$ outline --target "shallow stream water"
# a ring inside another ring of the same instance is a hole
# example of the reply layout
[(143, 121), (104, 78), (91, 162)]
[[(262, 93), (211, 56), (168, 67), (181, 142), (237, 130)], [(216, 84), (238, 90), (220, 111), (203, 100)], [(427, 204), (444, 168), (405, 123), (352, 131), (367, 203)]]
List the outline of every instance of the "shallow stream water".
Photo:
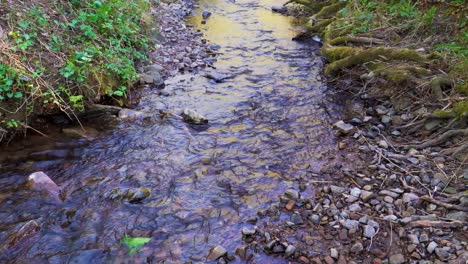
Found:
[[(221, 46), (215, 71), (235, 74), (232, 78), (217, 83), (201, 75), (181, 75), (169, 80), (163, 97), (153, 90), (146, 92), (136, 109), (150, 114), (150, 118), (132, 121), (101, 120), (86, 125), (101, 131), (93, 139), (74, 139), (61, 134), (53, 134), (48, 138), (33, 136), (11, 147), (2, 149), (0, 156), (0, 241), (4, 241), (20, 226), (29, 220), (35, 219), (42, 227), (39, 232), (13, 248), (3, 251), (0, 259), (25, 263), (32, 259), (37, 263), (84, 263), (122, 260), (176, 263), (204, 261), (211, 246), (222, 245), (232, 254), (242, 242), (241, 229), (245, 226), (253, 226), (245, 221), (257, 216), (257, 211), (265, 208), (288, 188), (297, 188), (296, 179), (318, 171), (326, 165), (328, 155), (334, 151), (336, 145), (326, 108), (325, 86), (319, 75), (323, 61), (316, 55), (317, 45), (293, 42), (294, 19), (270, 12), (270, 6), (283, 4), (272, 0), (200, 0), (200, 8), (190, 22), (201, 31), (209, 42)], [(63, 189), (65, 199), (63, 203), (56, 203), (37, 195), (25, 187), (27, 176), (34, 171), (44, 171)], [(124, 187), (146, 187), (151, 190), (151, 195), (140, 203), (108, 199), (105, 194), (114, 189)], [(194, 127), (173, 116), (161, 119), (159, 109), (178, 114), (185, 108), (196, 110), (210, 120), (207, 127)], [(150, 237), (151, 241), (132, 257), (121, 241), (124, 235)], [(254, 258), (259, 263), (286, 263), (284, 259), (260, 254)], [(212, 11), (212, 16), (202, 25), (201, 10)]]

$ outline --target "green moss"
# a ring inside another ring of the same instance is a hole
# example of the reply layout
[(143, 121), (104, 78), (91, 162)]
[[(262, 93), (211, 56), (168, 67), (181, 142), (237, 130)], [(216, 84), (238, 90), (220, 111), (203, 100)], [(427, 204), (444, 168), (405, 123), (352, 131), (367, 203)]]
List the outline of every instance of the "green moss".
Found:
[(460, 118), (468, 115), (468, 99), (465, 99), (464, 101), (457, 103), (453, 106), (453, 111), (455, 112), (456, 116)]
[(327, 19), (321, 20), (317, 23), (313, 25), (312, 26), (309, 22), (306, 26), (306, 31), (310, 33), (316, 33), (321, 34), (327, 26), (335, 20), (335, 18), (329, 18), (331, 19)]
[(454, 111), (452, 109), (442, 110), (438, 109), (438, 110), (433, 111), (432, 115), (438, 118), (451, 118), (455, 116)]
[(330, 74), (342, 69), (351, 67), (357, 65), (363, 64), (377, 59), (390, 61), (391, 60), (421, 62), (425, 61), (425, 57), (414, 50), (408, 49), (389, 48), (383, 47), (374, 48), (362, 51), (337, 61), (335, 61), (328, 65), (325, 70), (325, 74)]
[(321, 50), (323, 56), (330, 62), (340, 60), (347, 57), (355, 54), (361, 51), (363, 51), (362, 50), (358, 48), (346, 47), (327, 47), (327, 45), (324, 45)]
[(457, 83), (455, 86), (455, 90), (459, 93), (464, 95), (468, 95), (468, 82), (465, 82), (461, 83)]
[(313, 17), (312, 15), (312, 19), (320, 19), (334, 17), (338, 11), (345, 7), (347, 4), (347, 2), (338, 2), (324, 7), (316, 14)]

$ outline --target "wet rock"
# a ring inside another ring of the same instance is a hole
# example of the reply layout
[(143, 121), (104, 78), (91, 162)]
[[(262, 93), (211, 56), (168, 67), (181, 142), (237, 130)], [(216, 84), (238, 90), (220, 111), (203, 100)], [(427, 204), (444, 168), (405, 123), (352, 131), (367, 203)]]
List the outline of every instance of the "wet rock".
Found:
[(242, 228), (242, 234), (246, 236), (251, 236), (255, 234), (256, 233), (256, 229), (255, 228), (251, 228), (246, 227)]
[(332, 126), (340, 132), (344, 134), (348, 134), (354, 131), (355, 129), (355, 127), (353, 125), (345, 123), (345, 122), (341, 120), (332, 125)]
[(34, 220), (29, 220), (31, 221), (26, 222), (18, 231), (14, 233), (9, 237), (8, 238), (5, 244), (5, 248), (9, 248), (14, 246), (27, 237), (28, 237), (36, 233), (40, 230), (40, 227), (38, 223)]
[(60, 188), (58, 186), (50, 177), (40, 170), (39, 172), (32, 173), (28, 178), (28, 185), (31, 189), (44, 192), (48, 194), (50, 196), (54, 198), (59, 199)]
[(213, 261), (218, 259), (222, 257), (227, 254), (227, 252), (225, 248), (220, 245), (218, 245), (211, 248), (209, 253), (207, 257), (206, 258), (207, 261)]
[(283, 6), (272, 6), (271, 9), (273, 12), (284, 14), (287, 12), (287, 7)]
[(361, 252), (361, 250), (362, 252), (364, 248), (362, 244), (363, 243), (358, 242), (356, 243), (352, 246), (350, 250), (352, 253), (356, 253), (356, 254)]
[(431, 254), (435, 251), (434, 250), (438, 247), (438, 244), (436, 242), (432, 241), (433, 242), (430, 242), (426, 249), (427, 249), (428, 253)]
[(213, 71), (206, 72), (204, 76), (209, 79), (211, 79), (215, 81), (216, 83), (220, 83), (227, 79), (233, 78), (234, 76), (235, 75), (223, 73), (212, 70)]
[(66, 128), (62, 129), (62, 132), (70, 136), (83, 138), (88, 140), (92, 140), (93, 139), (98, 135), (98, 131), (95, 129), (88, 127), (68, 127), (70, 128)]
[(403, 255), (401, 254), (393, 254), (395, 255), (391, 255), (389, 259), (389, 263), (392, 264), (400, 264), (405, 263), (405, 259)]
[(292, 245), (288, 245), (285, 251), (285, 257), (287, 258), (291, 256), (295, 253), (296, 249), (296, 247)]
[(373, 226), (367, 225), (364, 226), (363, 236), (368, 238), (372, 238), (375, 234), (376, 232)]
[(291, 199), (295, 200), (299, 199), (299, 192), (293, 189), (289, 189), (283, 194), (289, 199)]
[(202, 13), (202, 17), (203, 19), (207, 19), (213, 14), (211, 12), (207, 11), (203, 11)]
[(143, 187), (141, 188), (137, 188), (129, 189), (127, 196), (129, 201), (130, 202), (132, 203), (139, 202), (145, 199), (150, 196), (150, 190), (147, 188)]
[(295, 224), (296, 225), (302, 225), (304, 222), (300, 214), (299, 213), (296, 213), (292, 214), (291, 218), (291, 222)]
[(122, 119), (137, 119), (137, 118), (145, 116), (145, 113), (142, 112), (124, 108), (125, 109), (121, 109), (118, 114), (118, 117)]
[(208, 123), (208, 119), (207, 119), (200, 114), (193, 110), (189, 109), (184, 109), (183, 114), (182, 112), (183, 121), (187, 123), (199, 125), (206, 124)]

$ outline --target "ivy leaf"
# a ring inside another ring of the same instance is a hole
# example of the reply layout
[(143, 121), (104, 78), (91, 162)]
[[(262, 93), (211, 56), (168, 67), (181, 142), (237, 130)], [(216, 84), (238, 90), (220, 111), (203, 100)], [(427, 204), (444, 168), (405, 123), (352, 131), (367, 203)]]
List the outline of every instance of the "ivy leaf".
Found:
[(21, 92), (17, 91), (16, 93), (15, 91), (14, 97), (17, 98), (21, 98), (23, 95)]
[(121, 243), (127, 246), (130, 250), (130, 255), (132, 255), (141, 247), (142, 247), (151, 240), (151, 238), (145, 237), (138, 237), (132, 238), (125, 236), (122, 240), (122, 242)]

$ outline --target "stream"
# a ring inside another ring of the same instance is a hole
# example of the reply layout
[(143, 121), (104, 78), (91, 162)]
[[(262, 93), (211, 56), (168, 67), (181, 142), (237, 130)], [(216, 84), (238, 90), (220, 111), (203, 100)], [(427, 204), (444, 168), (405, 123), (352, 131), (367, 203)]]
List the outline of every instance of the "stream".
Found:
[[(289, 188), (298, 189), (297, 178), (307, 178), (310, 173), (318, 173), (327, 163), (327, 157), (335, 151), (336, 145), (328, 111), (323, 107), (328, 103), (324, 92), (327, 88), (320, 75), (323, 60), (315, 55), (319, 47), (313, 43), (298, 43), (291, 40), (294, 35), (294, 19), (270, 12), (271, 6), (281, 4), (271, 0), (201, 0), (199, 9), (188, 22), (204, 33), (204, 37), (211, 43), (221, 45), (215, 66), (217, 72), (234, 73), (233, 77), (218, 83), (201, 75), (183, 74), (167, 81), (164, 96), (148, 90), (135, 109), (149, 114), (149, 118), (132, 121), (121, 121), (108, 117), (86, 124), (100, 132), (95, 137), (88, 139), (70, 137), (58, 132), (47, 138), (32, 136), (2, 150), (0, 154), (0, 241), (4, 241), (25, 222), (33, 220), (40, 224), (40, 231), (18, 245), (0, 252), (1, 262), (28, 263), (32, 258), (37, 263), (97, 263), (118, 261), (181, 263), (188, 261), (203, 262), (212, 246), (221, 245), (231, 254), (243, 243), (241, 231), (242, 227), (253, 227), (252, 220), (259, 210), (265, 209)], [(65, 200), (59, 203), (47, 200), (25, 187), (28, 175), (36, 171), (44, 171), (63, 189)], [(192, 126), (173, 116), (160, 118), (159, 110), (180, 114), (185, 108), (195, 110), (209, 120), (209, 126)], [(119, 188), (136, 188), (147, 187), (151, 195), (137, 204), (124, 199), (110, 199), (108, 194)], [(124, 236), (135, 237), (151, 237), (150, 241), (136, 254), (131, 254), (121, 241)], [(253, 259), (258, 263), (288, 263), (283, 258), (259, 254)], [(201, 13), (205, 9), (213, 15), (202, 24)], [(312, 196), (313, 190), (308, 189), (303, 194)]]

